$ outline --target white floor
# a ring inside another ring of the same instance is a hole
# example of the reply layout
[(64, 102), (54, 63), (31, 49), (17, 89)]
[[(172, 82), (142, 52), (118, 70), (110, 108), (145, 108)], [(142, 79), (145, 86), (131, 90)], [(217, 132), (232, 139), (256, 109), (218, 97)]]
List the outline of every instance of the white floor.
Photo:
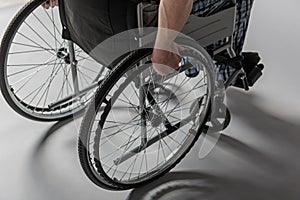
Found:
[[(191, 152), (172, 173), (146, 187), (137, 189), (133, 191), (117, 192), (107, 191), (97, 187), (88, 180), (83, 173), (78, 162), (76, 146), (77, 140), (77, 129), (73, 122), (64, 122), (53, 125), (48, 123), (39, 123), (24, 119), (10, 109), (1, 96), (0, 99), (0, 119), (1, 123), (0, 134), (0, 200), (7, 200), (78, 200), (84, 199), (93, 200), (102, 200), (147, 199), (154, 194), (161, 199), (185, 199), (260, 200), (298, 200), (300, 196), (299, 188), (300, 170), (300, 110), (299, 101), (300, 97), (299, 78), (300, 70), (299, 63), (300, 27), (299, 0), (293, 0), (281, 1), (266, 0), (256, 1), (245, 49), (260, 51), (266, 68), (264, 76), (254, 88), (248, 93), (233, 89), (228, 90), (228, 104), (232, 112), (233, 118), (230, 126), (224, 133), (211, 153), (204, 159), (198, 159), (199, 145), (196, 144)], [(14, 5), (0, 8), (0, 33), (1, 37), (6, 27), (20, 6)], [(163, 196), (159, 191), (172, 184), (177, 186), (165, 191)], [(7, 1), (1, 0), (1, 4)]]

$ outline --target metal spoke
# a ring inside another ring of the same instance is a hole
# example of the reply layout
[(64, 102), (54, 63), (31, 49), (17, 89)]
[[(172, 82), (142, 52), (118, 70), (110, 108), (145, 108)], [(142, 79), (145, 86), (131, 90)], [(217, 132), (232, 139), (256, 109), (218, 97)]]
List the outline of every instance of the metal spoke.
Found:
[(88, 71), (92, 72), (96, 74), (100, 73), (96, 71), (82, 65), (78, 64), (78, 66)]
[(43, 50), (33, 50), (23, 51), (8, 53), (8, 55), (25, 54), (34, 53), (45, 51), (46, 50), (41, 49)]
[[(57, 42), (60, 46), (61, 45), (63, 44), (61, 42), (57, 40), (56, 35), (56, 31), (54, 28), (54, 34), (52, 33), (51, 32), (45, 24), (37, 17), (35, 13), (32, 13), (33, 15), (39, 22), (47, 31), (54, 39), (55, 41), (55, 48), (58, 49), (57, 46)], [(53, 23), (54, 25), (54, 22)]]
[(22, 88), (20, 88), (14, 93), (18, 93), (18, 91), (24, 87), (28, 82), (34, 78), (34, 75), (35, 77), (37, 73), (43, 69), (47, 67), (45, 66), (40, 66), (36, 71), (28, 75), (23, 78), (20, 79), (16, 82), (10, 84), (10, 86), (12, 86), (22, 81), (27, 79), (29, 76), (29, 79), (23, 84)]
[[(33, 94), (37, 91), (36, 95), (31, 99), (30, 103), (27, 104), (30, 105), (35, 98), (44, 86), (47, 84), (48, 80), (52, 81), (54, 79), (53, 75), (59, 73), (57, 72), (61, 69), (57, 66), (54, 66), (52, 71), (50, 75), (42, 85), (35, 89), (25, 97), (21, 100), (23, 101)], [(55, 74), (54, 72), (55, 70)]]
[(107, 139), (112, 139), (112, 138), (120, 133), (124, 133), (123, 132), (130, 129), (134, 127), (137, 127), (138, 124), (134, 124), (126, 128), (122, 127), (125, 129), (120, 129), (117, 131), (107, 136), (103, 137), (101, 137), (101, 139), (105, 139), (105, 142), (100, 144), (100, 145), (104, 145), (105, 144), (110, 140)]
[[(123, 129), (126, 125), (135, 125), (135, 122), (134, 124), (130, 123), (115, 122), (107, 120), (106, 121), (107, 123), (118, 124), (120, 124), (115, 126), (123, 125), (122, 126), (121, 128), (118, 129), (122, 131), (122, 127)], [(137, 119), (139, 115), (135, 115), (137, 116), (133, 117), (131, 121), (134, 122), (140, 120), (138, 119)], [(111, 128), (113, 127), (108, 127), (101, 130), (106, 130)], [(115, 133), (111, 134), (112, 135)]]
[(12, 44), (22, 46), (34, 48), (41, 49), (49, 51), (51, 50), (55, 51), (55, 49), (52, 49), (54, 48), (49, 49), (39, 46), (30, 45), (25, 43), (16, 42), (12, 42)]
[[(36, 105), (37, 105), (37, 107), (46, 93), (45, 99), (44, 103), (48, 97), (48, 95), (50, 88), (51, 83), (50, 81), (46, 89), (42, 94), (39, 100)], [(57, 64), (61, 67), (62, 63)]]
[[(122, 153), (122, 157), (125, 153), (134, 143), (130, 143), (132, 144), (128, 146), (127, 144)], [(119, 160), (118, 163), (115, 165), (118, 167), (116, 167), (112, 176), (113, 177), (114, 177), (116, 172), (118, 169), (120, 162)], [(134, 130), (131, 135), (130, 134), (129, 141), (130, 141), (133, 136), (133, 135), (137, 129), (138, 127), (137, 125)]]
[(39, 35), (41, 34), (38, 34), (36, 30), (33, 30), (35, 29), (31, 26), (25, 21), (24, 20), (24, 24), (26, 24), (32, 31), (33, 32), (39, 37), (37, 38), (39, 38), (51, 49), (52, 48), (50, 44), (43, 38)]
[[(78, 67), (78, 72), (81, 74), (83, 74), (81, 75), (87, 78), (93, 82), (94, 82), (94, 79), (86, 74), (87, 73), (83, 73)], [(89, 84), (90, 84), (88, 81), (86, 82)]]
[[(43, 9), (46, 14), (51, 22), (53, 22), (53, 21), (48, 13), (45, 9)], [(61, 36), (62, 38), (62, 36), (59, 29), (58, 28), (54, 23), (55, 28), (57, 31)]]
[(33, 67), (19, 71), (14, 73), (7, 76), (8, 78), (19, 74), (25, 72), (30, 71), (39, 67), (44, 66), (52, 65), (56, 65), (58, 63), (49, 63), (47, 64), (37, 65)]
[[(56, 65), (56, 63), (51, 63), (53, 62), (57, 59), (55, 59), (53, 60), (52, 60), (43, 64), (31, 63), (33, 64), (21, 64), (7, 65), (9, 67), (27, 67), (36, 66), (36, 67), (48, 65)], [(53, 58), (53, 56), (51, 57)]]
[(57, 44), (58, 42), (61, 46), (61, 43), (57, 40), (56, 35), (56, 31), (55, 26), (56, 28), (55, 24), (55, 20), (53, 10), (52, 8), (51, 11), (53, 21), (52, 25), (53, 24), (54, 35), (54, 39), (56, 50), (57, 48)]
[(61, 88), (58, 94), (58, 96), (56, 100), (56, 102), (57, 100), (58, 102), (60, 95), (62, 99), (64, 97), (63, 92), (63, 90), (66, 84), (67, 95), (69, 95), (69, 88), (72, 92), (72, 88), (71, 84), (68, 79), (69, 74), (70, 74), (71, 69), (70, 67), (66, 73), (64, 66), (63, 68), (63, 74), (64, 72), (63, 78), (64, 76), (63, 81), (63, 83)]
[[(103, 158), (102, 156), (102, 160), (104, 160), (108, 158), (110, 158), (110, 156), (111, 156), (119, 151), (120, 149), (117, 148), (117, 149), (107, 155), (106, 154)], [(139, 137), (138, 137), (134, 138), (134, 139), (127, 143), (125, 143), (121, 146), (118, 148), (122, 148), (121, 149), (127, 145), (133, 143), (139, 139), (141, 138)], [(105, 163), (103, 164), (106, 164), (112, 160), (110, 159)]]
[[(182, 101), (188, 97), (191, 92), (192, 92), (195, 87), (197, 87), (197, 85), (201, 82), (199, 82), (193, 87), (194, 88), (190, 90), (181, 100)], [(177, 108), (180, 104), (180, 103), (179, 101), (173, 109), (172, 109), (170, 113)], [(168, 117), (170, 115), (169, 113)]]
[[(30, 41), (36, 45), (39, 46), (44, 49), (48, 49), (40, 45), (36, 42), (29, 38), (23, 34), (19, 32), (17, 32), (17, 33), (26, 39)], [(55, 56), (57, 55), (51, 51), (47, 50), (45, 51), (47, 52)], [(51, 49), (52, 49), (51, 45), (50, 48)]]

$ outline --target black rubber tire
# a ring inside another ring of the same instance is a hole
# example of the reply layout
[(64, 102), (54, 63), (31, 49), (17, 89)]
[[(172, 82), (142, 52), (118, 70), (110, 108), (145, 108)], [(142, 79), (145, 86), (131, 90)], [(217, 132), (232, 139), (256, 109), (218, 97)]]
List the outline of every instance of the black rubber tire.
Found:
[(48, 0), (31, 0), (20, 9), (20, 10), (15, 16), (10, 23), (3, 37), (0, 48), (0, 86), (2, 94), (4, 98), (11, 108), (19, 114), (26, 118), (37, 121), (54, 121), (63, 120), (68, 118), (74, 114), (70, 114), (69, 116), (61, 117), (53, 119), (48, 119), (38, 118), (34, 116), (30, 115), (19, 108), (12, 99), (9, 93), (9, 89), (6, 86), (5, 77), (4, 79), (5, 73), (6, 54), (9, 50), (11, 41), (13, 40), (16, 32), (19, 28), (21, 25), (23, 21), (33, 10), (42, 5), (42, 3), (46, 2)]
[[(87, 176), (92, 182), (101, 187), (106, 189), (113, 190), (126, 190), (142, 186), (142, 185), (147, 184), (157, 179), (162, 176), (168, 172), (178, 164), (185, 156), (187, 154), (198, 139), (202, 132), (209, 115), (209, 108), (205, 114), (204, 120), (190, 145), (186, 150), (173, 164), (168, 167), (158, 175), (152, 178), (138, 184), (123, 184), (115, 182), (104, 173), (100, 173), (102, 169), (98, 169), (99, 174), (101, 178), (96, 177), (96, 176), (90, 167), (88, 154), (89, 154), (85, 144), (86, 144), (89, 138), (87, 133), (89, 132), (91, 123), (93, 123), (93, 119), (95, 115), (95, 110), (100, 109), (102, 103), (106, 95), (107, 89), (112, 83), (109, 83), (113, 80), (117, 79), (122, 75), (124, 71), (126, 72), (128, 67), (129, 67), (138, 60), (142, 57), (152, 54), (152, 49), (142, 49), (133, 52), (128, 56), (117, 66), (100, 86), (98, 91), (96, 92), (95, 97), (87, 109), (83, 120), (81, 125), (79, 138), (78, 145), (78, 150), (80, 162), (83, 170)], [(209, 99), (209, 103), (211, 103)]]

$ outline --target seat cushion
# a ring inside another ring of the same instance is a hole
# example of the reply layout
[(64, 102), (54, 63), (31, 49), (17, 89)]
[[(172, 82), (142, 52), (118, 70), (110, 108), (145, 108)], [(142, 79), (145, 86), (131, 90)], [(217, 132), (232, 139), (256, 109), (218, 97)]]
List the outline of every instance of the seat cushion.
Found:
[(137, 27), (137, 18), (136, 13), (137, 5), (138, 1), (134, 0), (86, 0), (84, 1), (80, 0), (65, 0), (60, 2), (60, 6), (62, 21), (65, 28), (64, 33), (65, 39), (69, 39), (73, 41), (81, 47), (84, 51), (89, 52), (93, 49), (99, 44), (106, 39), (114, 35), (127, 30)]

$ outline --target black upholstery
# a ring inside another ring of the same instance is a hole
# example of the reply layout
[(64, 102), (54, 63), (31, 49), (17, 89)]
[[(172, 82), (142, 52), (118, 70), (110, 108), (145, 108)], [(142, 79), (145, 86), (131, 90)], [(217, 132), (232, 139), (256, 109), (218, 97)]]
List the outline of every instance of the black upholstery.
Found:
[(60, 0), (60, 8), (61, 20), (65, 28), (63, 35), (65, 39), (70, 39), (80, 46), (84, 51), (89, 52), (96, 46), (106, 39), (114, 35), (129, 29), (137, 28), (137, 3), (141, 0), (84, 0), (86, 1), (78, 0)]

